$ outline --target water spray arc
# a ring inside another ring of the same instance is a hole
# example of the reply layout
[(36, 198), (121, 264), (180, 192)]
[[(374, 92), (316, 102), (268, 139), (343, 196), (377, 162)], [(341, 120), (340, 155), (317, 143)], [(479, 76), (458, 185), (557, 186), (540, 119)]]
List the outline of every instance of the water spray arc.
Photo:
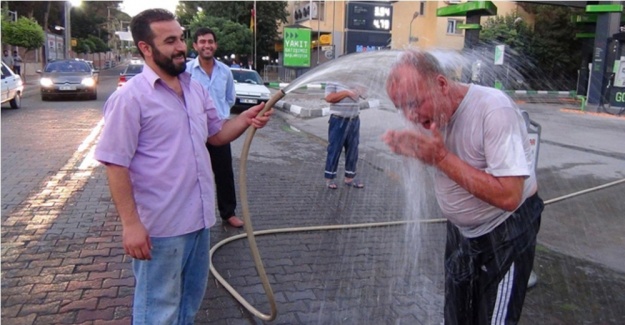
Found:
[[(264, 321), (274, 321), (277, 316), (277, 307), (276, 300), (263, 264), (256, 242), (255, 236), (283, 233), (351, 229), (403, 225), (417, 223), (426, 224), (447, 222), (444, 218), (369, 223), (334, 225), (328, 225), (271, 229), (259, 231), (254, 231), (252, 225), (247, 194), (247, 160), (251, 143), (257, 129), (252, 126), (248, 130), (243, 146), (240, 161), (239, 183), (241, 204), (243, 215), (245, 233), (226, 238), (212, 247), (210, 251), (210, 270), (218, 282), (245, 308), (256, 317)], [(219, 273), (215, 268), (212, 259), (213, 255), (222, 245), (247, 237), (250, 247), (251, 254), (258, 274), (270, 306), (270, 314), (263, 314), (238, 293)], [(266, 103), (264, 108), (259, 112), (258, 116), (262, 116), (289, 92), (317, 80), (320, 76), (326, 74), (325, 78), (345, 81), (338, 78), (337, 70), (329, 71), (321, 66), (316, 69), (312, 70), (295, 80), (286, 88), (280, 90)], [(554, 203), (577, 196), (620, 184), (625, 183), (625, 178), (610, 183), (544, 201), (545, 205)], [(389, 50), (386, 54), (374, 53), (361, 56), (360, 62), (368, 60), (393, 59), (397, 53)], [(375, 75), (370, 79), (385, 80), (385, 74)], [(352, 84), (359, 84), (364, 87), (371, 86), (356, 82)], [(337, 59), (335, 63), (340, 63), (341, 59)], [(445, 66), (454, 68), (454, 64)], [(345, 72), (339, 69), (339, 73)]]

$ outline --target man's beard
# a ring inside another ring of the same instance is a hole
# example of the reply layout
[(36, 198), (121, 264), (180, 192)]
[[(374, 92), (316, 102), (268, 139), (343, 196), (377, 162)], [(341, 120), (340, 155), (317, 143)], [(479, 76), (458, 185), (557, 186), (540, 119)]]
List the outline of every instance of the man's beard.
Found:
[(186, 63), (184, 62), (177, 66), (173, 63), (173, 57), (177, 56), (182, 53), (183, 57), (186, 57), (186, 53), (183, 51), (172, 54), (172, 57), (167, 57), (160, 52), (156, 47), (157, 46), (152, 46), (153, 50), (153, 56), (155, 64), (165, 71), (168, 75), (173, 76), (177, 76), (182, 73), (186, 70)]

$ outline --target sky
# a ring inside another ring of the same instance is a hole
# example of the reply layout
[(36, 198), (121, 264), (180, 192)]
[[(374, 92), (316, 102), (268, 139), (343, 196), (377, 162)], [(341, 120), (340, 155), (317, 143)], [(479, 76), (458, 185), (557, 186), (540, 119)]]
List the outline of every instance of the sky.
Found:
[(179, 0), (148, 0), (150, 1), (142, 0), (123, 0), (122, 7), (123, 5), (123, 11), (127, 13), (128, 15), (133, 16), (146, 9), (155, 8), (164, 8), (174, 13)]

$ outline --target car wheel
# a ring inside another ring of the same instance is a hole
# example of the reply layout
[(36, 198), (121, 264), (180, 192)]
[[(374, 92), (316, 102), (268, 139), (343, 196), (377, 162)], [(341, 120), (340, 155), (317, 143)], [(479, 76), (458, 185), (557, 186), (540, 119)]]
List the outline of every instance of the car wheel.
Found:
[(41, 94), (41, 99), (42, 101), (46, 101), (50, 100), (50, 97), (47, 95)]
[(13, 109), (19, 109), (21, 106), (21, 93), (16, 93), (15, 97), (11, 100), (10, 101), (10, 107)]

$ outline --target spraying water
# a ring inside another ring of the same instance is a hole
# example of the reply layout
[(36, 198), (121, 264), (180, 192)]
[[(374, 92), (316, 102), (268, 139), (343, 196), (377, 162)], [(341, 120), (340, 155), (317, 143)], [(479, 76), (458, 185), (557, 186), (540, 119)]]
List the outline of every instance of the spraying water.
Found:
[[(328, 82), (339, 83), (349, 87), (365, 89), (369, 98), (375, 98), (386, 104), (379, 107), (392, 106), (386, 92), (386, 81), (391, 68), (403, 51), (388, 51), (368, 52), (348, 55), (324, 64), (304, 74), (279, 92), (277, 99), (272, 98), (273, 103), (292, 91), (310, 84)], [(391, 251), (398, 252), (393, 258), (392, 267), (394, 278), (399, 280), (383, 293), (376, 293), (379, 301), (392, 301), (399, 296), (412, 297), (416, 295), (427, 297), (427, 293), (437, 292), (436, 284), (432, 282), (428, 283), (423, 271), (424, 265), (418, 264), (421, 244), (420, 227), (416, 223), (407, 227), (405, 236), (399, 239)], [(408, 220), (426, 219), (435, 216), (432, 197), (427, 195), (432, 189), (430, 176), (433, 169), (411, 159), (404, 159), (402, 167), (398, 169), (404, 183), (405, 203), (404, 218)], [(430, 52), (438, 61), (448, 78), (465, 80), (466, 72), (475, 70), (475, 63), (480, 59), (479, 55), (464, 55), (455, 51), (435, 50)], [(420, 309), (426, 312), (425, 319), (427, 323), (438, 323), (440, 318), (442, 294), (438, 288), (438, 303), (427, 305), (428, 301), (420, 301)], [(343, 263), (337, 266), (337, 274), (349, 273), (352, 266), (347, 259)], [(351, 247), (350, 242), (338, 243), (339, 252), (343, 244)], [(362, 290), (351, 288), (348, 283), (345, 288), (347, 291)], [(434, 98), (432, 102), (435, 107), (441, 99)], [(419, 127), (407, 122), (403, 127)], [(319, 323), (324, 323), (324, 318), (320, 314)], [(246, 166), (242, 158), (242, 169)], [(242, 157), (247, 155), (245, 148)], [(246, 208), (244, 203), (244, 216)], [(367, 319), (363, 313), (362, 318)], [(247, 219), (245, 224), (250, 224)], [(362, 240), (367, 240), (365, 235)]]

